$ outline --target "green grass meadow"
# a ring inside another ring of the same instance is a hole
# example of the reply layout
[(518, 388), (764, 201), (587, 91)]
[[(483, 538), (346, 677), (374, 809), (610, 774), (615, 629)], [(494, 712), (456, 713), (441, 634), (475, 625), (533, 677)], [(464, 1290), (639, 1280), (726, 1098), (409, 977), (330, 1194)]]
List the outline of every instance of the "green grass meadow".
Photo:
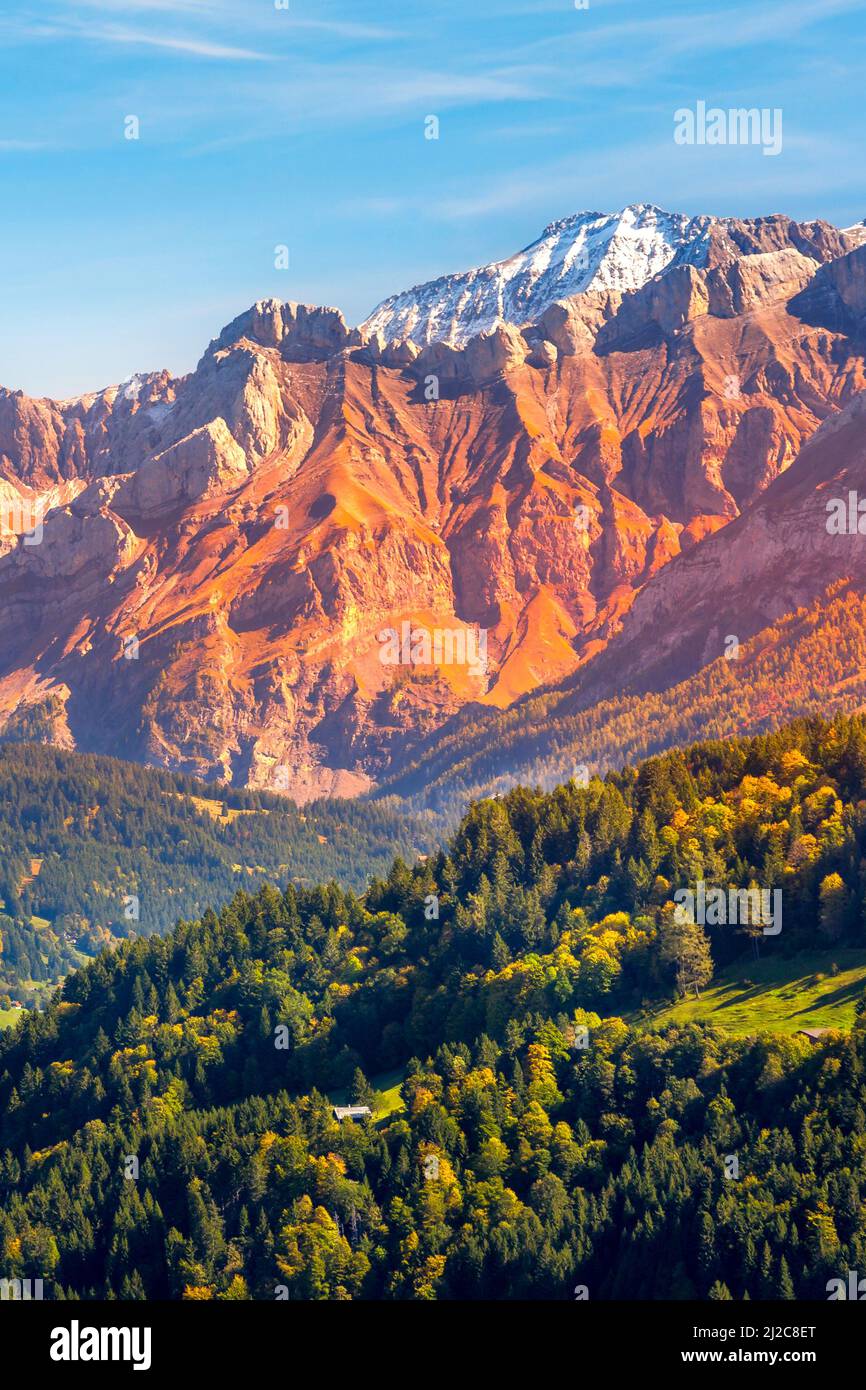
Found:
[[(854, 1021), (856, 1004), (866, 986), (866, 952), (854, 948), (835, 952), (806, 953), (790, 958), (771, 956), (758, 960), (742, 959), (720, 974), (698, 999), (684, 999), (653, 1015), (648, 1027), (657, 1028), (669, 1023), (706, 1022), (738, 1036), (766, 1031), (792, 1034), (807, 1028), (828, 1028), (849, 1029)], [(831, 971), (834, 963), (839, 973)]]

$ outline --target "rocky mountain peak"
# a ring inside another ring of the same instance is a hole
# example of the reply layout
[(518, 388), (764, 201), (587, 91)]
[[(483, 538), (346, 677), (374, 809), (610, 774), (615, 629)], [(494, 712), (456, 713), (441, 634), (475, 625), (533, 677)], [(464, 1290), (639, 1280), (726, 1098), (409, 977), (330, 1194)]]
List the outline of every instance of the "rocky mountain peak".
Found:
[(360, 344), (363, 340), (358, 330), (349, 328), (341, 311), (334, 308), (268, 298), (257, 302), (229, 323), (211, 343), (206, 354), (212, 356), (247, 340), (261, 347), (278, 349), (286, 361), (318, 360), (332, 355), (346, 347)]
[(651, 204), (635, 204), (615, 213), (582, 212), (549, 223), (538, 239), (508, 259), (456, 274), (447, 275), (385, 299), (360, 326), (365, 335), (379, 334), (384, 340), (409, 339), (421, 347), (438, 340), (458, 347), (478, 333), (491, 330), (502, 322), (520, 326), (540, 317), (552, 303), (585, 291), (603, 289), (634, 290), (677, 261), (704, 264), (713, 217), (669, 213)]

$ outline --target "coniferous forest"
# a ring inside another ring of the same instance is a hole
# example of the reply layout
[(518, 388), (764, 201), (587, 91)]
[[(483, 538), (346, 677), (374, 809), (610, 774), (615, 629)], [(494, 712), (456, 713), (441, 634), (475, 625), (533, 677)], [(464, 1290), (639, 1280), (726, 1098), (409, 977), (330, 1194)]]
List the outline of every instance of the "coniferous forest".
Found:
[(375, 874), (386, 871), (395, 851), (411, 856), (431, 849), (441, 835), (441, 818), (409, 811), (393, 799), (313, 802), (300, 809), (283, 795), (199, 783), (191, 778), (106, 757), (67, 752), (37, 743), (0, 744), (0, 1012), (6, 998), (32, 1006), (68, 971), (120, 939), (166, 931), (180, 919), (197, 916), (209, 906), (227, 901), (240, 885), (251, 889), (271, 880), (312, 884), (334, 877), (358, 890)]
[[(161, 935), (126, 940), (70, 974), (45, 1010), (29, 1012), (0, 1042), (0, 1237), (8, 1277), (43, 1277), (55, 1298), (290, 1299), (825, 1299), (829, 1281), (866, 1265), (866, 1000), (852, 998), (854, 1024), (810, 1037), (759, 1030), (740, 1036), (701, 1023), (664, 1022), (659, 1007), (700, 993), (736, 962), (822, 952), (831, 971), (836, 953), (864, 949), (866, 884), (866, 719), (803, 720), (770, 735), (698, 744), (580, 786), (572, 782), (545, 793), (524, 788), (473, 804), (445, 848), (410, 863), (401, 856), (361, 894), (338, 884), (262, 886)], [(674, 894), (698, 884), (779, 890), (785, 908), (780, 932), (682, 919)], [(335, 1118), (334, 1104), (369, 1107), (357, 1123)]]

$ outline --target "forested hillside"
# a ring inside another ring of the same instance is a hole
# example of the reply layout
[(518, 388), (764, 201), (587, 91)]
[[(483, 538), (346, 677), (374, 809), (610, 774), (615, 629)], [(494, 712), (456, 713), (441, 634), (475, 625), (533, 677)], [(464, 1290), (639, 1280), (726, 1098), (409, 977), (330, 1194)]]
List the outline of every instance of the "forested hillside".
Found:
[(866, 600), (853, 584), (843, 580), (829, 587), (817, 602), (783, 618), (717, 658), (674, 687), (630, 690), (628, 673), (619, 680), (621, 695), (596, 701), (588, 675), (582, 672), (558, 687), (523, 700), (502, 712), (477, 705), (460, 713), (445, 730), (414, 748), (400, 773), (389, 780), (385, 790), (423, 806), (446, 806), (454, 801), (505, 790), (518, 783), (551, 788), (584, 768), (599, 774), (691, 742), (771, 731), (798, 717), (855, 712), (866, 700)]
[(327, 801), (307, 805), (302, 811), (284, 796), (200, 784), (193, 779), (102, 757), (65, 752), (35, 744), (6, 743), (0, 749), (0, 1012), (5, 993), (26, 1003), (84, 959), (119, 938), (165, 931), (181, 919), (200, 915), (209, 905), (227, 901), (240, 886), (255, 887), (267, 881), (313, 883), (333, 878), (356, 889), (364, 887), (372, 875), (386, 870), (396, 852), (411, 858), (436, 844), (438, 826), (431, 815), (409, 813), (396, 802)]
[[(547, 794), (524, 789), (472, 806), (447, 849), (410, 868), (400, 860), (360, 898), (340, 887), (260, 889), (161, 938), (131, 940), (70, 976), (47, 1011), (28, 1015), (0, 1044), (0, 1234), (8, 1273), (48, 1279), (54, 1296), (372, 1298), (589, 1297), (825, 1297), (826, 1281), (866, 1261), (866, 1019), (817, 1040), (767, 1035), (735, 1039), (693, 1023), (648, 1030), (644, 1008), (699, 989), (743, 951), (782, 956), (821, 949), (832, 972), (834, 951), (863, 949), (866, 876), (866, 720), (803, 721), (770, 736), (699, 745), (581, 787), (572, 783)], [(778, 935), (678, 920), (673, 893), (697, 883), (780, 888), (785, 915)], [(368, 1078), (395, 1069), (403, 1077), (400, 1109), (357, 1125), (334, 1122), (326, 1092), (377, 1106)]]

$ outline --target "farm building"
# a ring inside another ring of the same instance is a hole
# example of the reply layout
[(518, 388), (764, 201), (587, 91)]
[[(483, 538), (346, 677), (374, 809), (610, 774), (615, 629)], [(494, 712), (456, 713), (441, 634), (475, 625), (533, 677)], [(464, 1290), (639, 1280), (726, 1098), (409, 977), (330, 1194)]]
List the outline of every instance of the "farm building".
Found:
[(333, 1112), (334, 1118), (340, 1123), (345, 1120), (349, 1120), (355, 1123), (360, 1123), (368, 1119), (372, 1118), (372, 1112), (370, 1106), (352, 1105), (347, 1106), (333, 1106)]

